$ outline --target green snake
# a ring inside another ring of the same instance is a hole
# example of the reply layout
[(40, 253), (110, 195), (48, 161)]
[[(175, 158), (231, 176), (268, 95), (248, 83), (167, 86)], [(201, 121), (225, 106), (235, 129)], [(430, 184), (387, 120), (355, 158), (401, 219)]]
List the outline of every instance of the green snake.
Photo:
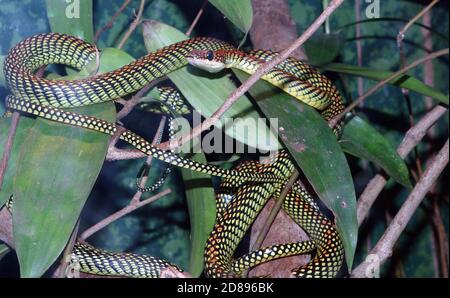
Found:
[[(262, 52), (246, 55), (224, 42), (210, 38), (194, 38), (176, 43), (149, 54), (117, 70), (88, 78), (75, 81), (53, 80), (37, 77), (34, 73), (39, 68), (48, 64), (63, 64), (80, 69), (96, 58), (97, 47), (75, 37), (56, 33), (50, 33), (27, 38), (10, 50), (4, 62), (4, 72), (7, 84), (12, 94), (6, 98), (6, 104), (9, 109), (23, 112), (54, 121), (93, 130), (112, 135), (117, 131), (117, 126), (113, 123), (60, 109), (80, 106), (110, 101), (137, 91), (150, 82), (190, 63), (210, 71), (218, 71), (225, 67), (236, 67), (251, 74), (266, 60), (271, 59), (276, 53)], [(224, 210), (218, 214), (217, 222), (210, 236), (205, 253), (206, 275), (214, 277), (237, 276), (240, 271), (263, 261), (297, 253), (316, 251), (316, 255), (311, 262), (295, 271), (295, 275), (301, 277), (328, 277), (335, 276), (342, 263), (343, 251), (341, 240), (332, 223), (324, 217), (304, 190), (292, 189), (283, 207), (311, 236), (311, 242), (281, 245), (253, 252), (234, 261), (233, 252), (247, 229), (269, 197), (277, 194), (285, 183), (294, 166), (285, 152), (281, 151), (272, 165), (228, 170), (183, 158), (170, 151), (163, 151), (133, 132), (126, 130), (119, 137), (146, 154), (173, 165), (221, 177), (234, 188), (231, 201), (225, 203), (218, 198)], [(268, 72), (262, 78), (302, 101), (318, 109), (326, 119), (342, 111), (342, 99), (330, 81), (302, 62), (291, 59)], [(137, 277), (158, 277), (161, 269), (168, 266), (168, 262), (156, 258), (122, 253), (109, 253), (84, 244), (76, 244), (72, 254), (73, 261), (79, 263), (81, 271), (107, 275), (121, 275)]]

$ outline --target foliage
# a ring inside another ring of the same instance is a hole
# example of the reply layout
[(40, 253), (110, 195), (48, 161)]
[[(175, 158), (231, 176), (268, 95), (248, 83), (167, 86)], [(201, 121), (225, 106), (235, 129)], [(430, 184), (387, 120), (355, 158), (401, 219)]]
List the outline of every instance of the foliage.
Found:
[[(338, 143), (315, 109), (302, 105), (260, 81), (227, 114), (257, 118), (261, 112), (267, 117), (279, 118), (287, 137), (280, 140), (290, 151), (319, 197), (334, 214), (345, 241), (347, 264), (351, 267), (356, 249), (355, 264), (359, 263), (382, 234), (387, 224), (386, 219), (392, 216), (407, 196), (411, 185), (411, 169), (415, 170), (415, 160), (410, 157), (404, 162), (395, 151), (409, 126), (408, 109), (399, 86), (409, 90), (413, 116), (417, 121), (428, 109), (424, 95), (448, 106), (448, 56), (434, 62), (434, 87), (424, 83), (423, 68), (417, 67), (404, 76), (369, 97), (355, 116), (348, 119), (342, 138)], [(104, 162), (108, 141), (108, 136), (22, 116), (15, 140), (8, 170), (0, 194), (0, 206), (13, 191), (16, 198), (14, 213), (14, 234), (22, 276), (41, 276), (60, 255), (80, 215), (81, 231), (127, 204), (135, 191), (134, 183), (141, 161)], [(90, 238), (89, 242), (102, 248), (148, 254), (166, 258), (197, 276), (201, 273), (203, 246), (214, 217), (213, 183), (208, 176), (175, 170), (163, 187), (172, 189), (171, 194), (113, 223)], [(357, 80), (361, 77), (364, 90), (400, 68), (395, 36), (406, 21), (421, 9), (422, 5), (413, 1), (384, 1), (379, 9), (382, 18), (369, 20), (365, 14), (365, 3), (361, 8), (361, 37), (356, 38), (353, 1), (347, 1), (329, 19), (331, 32), (317, 32), (304, 46), (311, 63), (317, 65), (333, 79), (349, 102), (358, 96)], [(124, 35), (132, 20), (132, 11), (139, 6), (139, 0), (132, 0), (110, 28), (102, 33), (97, 43), (102, 50), (100, 72), (117, 68), (153, 49), (186, 37), (181, 33), (186, 31), (204, 1), (160, 0), (147, 1), (143, 13), (146, 19), (157, 20), (149, 27), (132, 32), (122, 51), (114, 48)], [(68, 3), (64, 0), (24, 0), (20, 7), (11, 0), (0, 0), (2, 41), (0, 45), (0, 63), (11, 47), (23, 38), (38, 33), (52, 31), (69, 33), (92, 41), (94, 32), (106, 24), (120, 7), (121, 1), (83, 1), (79, 19), (67, 19), (64, 11)], [(383, 269), (382, 276), (428, 277), (438, 275), (437, 269), (432, 266), (436, 253), (429, 205), (425, 204), (416, 214), (400, 240), (395, 256)], [(214, 36), (237, 43), (247, 34), (252, 22), (251, 0), (215, 1), (211, 0), (192, 35)], [(235, 87), (229, 76), (205, 76), (202, 72), (183, 69), (169, 75), (170, 80), (176, 85), (194, 108), (202, 111), (205, 117), (210, 116)], [(358, 232), (356, 221), (356, 199), (369, 180), (381, 168), (392, 178), (371, 212), (369, 219)], [(303, 32), (322, 11), (321, 1), (288, 0), (298, 32)], [(125, 126), (148, 139), (152, 138), (161, 116), (137, 109), (123, 120)], [(440, 6), (434, 8), (431, 30), (433, 49), (448, 47), (448, 12)], [(415, 152), (425, 161), (448, 137), (448, 114), (443, 121), (439, 122), (431, 139), (427, 139)], [(405, 52), (409, 63), (424, 55), (422, 27), (416, 24), (408, 32), (405, 42)], [(111, 120), (115, 119), (114, 103), (79, 109), (83, 113)], [(238, 134), (224, 133), (251, 147), (265, 148), (237, 129)], [(4, 147), (10, 119), (0, 119), (0, 148)], [(195, 158), (226, 164), (226, 156), (218, 154), (200, 155)], [(164, 164), (154, 161), (149, 175), (150, 181), (158, 179)], [(448, 236), (448, 202), (438, 202)], [(437, 197), (448, 192), (448, 186), (439, 184), (435, 192)], [(361, 43), (363, 56), (359, 67), (355, 44)], [(4, 98), (8, 93), (0, 76), (0, 97)], [(61, 74), (59, 68), (49, 68), (53, 76)], [(0, 262), (7, 249), (0, 245)], [(77, 74), (71, 70), (66, 71), (72, 75), (89, 75), (86, 71)], [(199, 179), (206, 183), (193, 184), (191, 179)], [(6, 275), (8, 270), (3, 270), (0, 263), (0, 275)], [(236, 73), (239, 79), (244, 80), (246, 76)], [(5, 109), (0, 103), (0, 114)], [(51, 160), (45, 157), (51, 152)], [(342, 210), (342, 199), (346, 208)], [(205, 196), (208, 200), (198, 201)]]

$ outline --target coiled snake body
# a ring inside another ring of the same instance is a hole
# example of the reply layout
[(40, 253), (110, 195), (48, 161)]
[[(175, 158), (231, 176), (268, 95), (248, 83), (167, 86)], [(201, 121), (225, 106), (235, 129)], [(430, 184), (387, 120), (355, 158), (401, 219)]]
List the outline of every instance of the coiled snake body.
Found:
[[(12, 94), (6, 98), (6, 104), (9, 109), (20, 111), (58, 122), (90, 129), (112, 135), (118, 130), (114, 123), (60, 109), (99, 103), (116, 99), (136, 91), (152, 81), (190, 63), (210, 71), (217, 71), (225, 67), (237, 67), (251, 74), (265, 61), (277, 54), (261, 50), (247, 56), (226, 43), (212, 38), (194, 38), (171, 45), (149, 54), (117, 70), (85, 79), (70, 81), (39, 78), (33, 73), (39, 68), (48, 64), (64, 64), (80, 69), (96, 58), (97, 48), (75, 37), (56, 33), (38, 35), (24, 40), (10, 50), (4, 64), (5, 79)], [(238, 276), (241, 271), (264, 261), (294, 254), (316, 250), (316, 256), (307, 264), (293, 272), (298, 277), (334, 277), (341, 266), (343, 255), (342, 242), (333, 224), (324, 217), (308, 193), (296, 185), (289, 193), (283, 207), (293, 219), (309, 233), (311, 241), (300, 243), (279, 245), (253, 252), (233, 261), (234, 250), (253, 221), (270, 196), (276, 196), (287, 180), (294, 167), (286, 152), (280, 151), (271, 164), (246, 163), (232, 171), (182, 158), (174, 153), (157, 148), (135, 133), (125, 130), (119, 137), (146, 154), (171, 164), (225, 178), (222, 189), (229, 194), (221, 193), (217, 196), (218, 209), (217, 222), (211, 234), (205, 252), (205, 262), (206, 274), (213, 277)], [(321, 111), (325, 119), (342, 111), (342, 100), (332, 83), (314, 69), (292, 58), (262, 76), (265, 80)], [(109, 253), (81, 243), (75, 245), (72, 255), (73, 261), (78, 263), (81, 271), (97, 274), (142, 277), (158, 277), (161, 270), (170, 264), (166, 261), (151, 257), (117, 253)], [(225, 202), (223, 198), (232, 199)]]

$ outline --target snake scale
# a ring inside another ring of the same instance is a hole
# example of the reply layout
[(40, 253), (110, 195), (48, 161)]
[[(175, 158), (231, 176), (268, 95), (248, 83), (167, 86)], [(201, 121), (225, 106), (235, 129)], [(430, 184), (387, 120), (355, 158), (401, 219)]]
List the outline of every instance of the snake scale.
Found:
[[(97, 50), (95, 46), (73, 36), (55, 33), (48, 33), (27, 38), (12, 48), (5, 59), (4, 70), (7, 85), (12, 94), (7, 97), (6, 106), (11, 109), (58, 122), (89, 129), (112, 135), (117, 131), (117, 124), (67, 111), (62, 109), (110, 101), (137, 91), (152, 81), (184, 66), (189, 63), (212, 72), (219, 71), (226, 67), (235, 67), (251, 74), (265, 61), (271, 59), (276, 53), (265, 51), (255, 51), (249, 54), (244, 54), (225, 42), (210, 38), (193, 38), (164, 47), (114, 71), (75, 81), (53, 80), (38, 77), (33, 73), (41, 67), (50, 64), (62, 64), (80, 69), (96, 58)], [(336, 275), (342, 263), (344, 251), (340, 237), (333, 223), (323, 215), (310, 195), (297, 184), (287, 195), (283, 208), (311, 237), (311, 241), (277, 245), (255, 251), (234, 260), (233, 255), (238, 244), (265, 203), (272, 196), (277, 197), (295, 167), (287, 153), (282, 150), (267, 164), (247, 162), (230, 171), (211, 165), (199, 163), (179, 156), (170, 151), (163, 151), (129, 130), (125, 130), (119, 137), (146, 154), (172, 165), (222, 177), (222, 190), (217, 196), (218, 213), (216, 223), (205, 248), (205, 274), (212, 277), (228, 277), (239, 276), (240, 272), (262, 262), (290, 255), (315, 251), (315, 255), (309, 263), (292, 271), (296, 277), (332, 277)], [(305, 63), (290, 58), (265, 74), (262, 78), (300, 100), (318, 109), (326, 120), (343, 110), (342, 100), (336, 89), (327, 78)], [(71, 256), (72, 262), (77, 264), (80, 271), (97, 274), (139, 277), (158, 277), (162, 269), (171, 264), (164, 260), (148, 256), (107, 252), (83, 243), (76, 243)], [(340, 126), (334, 130), (339, 135)], [(182, 270), (172, 265), (177, 270)]]

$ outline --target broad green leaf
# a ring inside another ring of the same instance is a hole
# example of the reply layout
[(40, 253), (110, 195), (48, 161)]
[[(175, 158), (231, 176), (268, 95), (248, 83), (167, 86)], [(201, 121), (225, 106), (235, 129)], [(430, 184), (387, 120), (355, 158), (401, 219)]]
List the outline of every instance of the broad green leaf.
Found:
[[(313, 187), (319, 197), (334, 214), (337, 227), (343, 240), (348, 268), (352, 268), (353, 259), (357, 243), (358, 227), (356, 216), (356, 199), (352, 177), (347, 161), (334, 134), (316, 110), (311, 107), (276, 89), (264, 81), (258, 81), (249, 91), (267, 118), (277, 118), (279, 136)], [(242, 82), (249, 77), (241, 71), (235, 70), (236, 75)]]
[(315, 65), (321, 65), (332, 62), (338, 55), (340, 51), (344, 44), (344, 39), (343, 35), (339, 33), (335, 33), (327, 34), (321, 32), (317, 32), (305, 42), (304, 47), (306, 54), (308, 58), (308, 62)]
[(93, 42), (94, 35), (93, 20), (93, 4), (91, 0), (46, 0), (47, 14), (48, 19), (53, 32), (65, 33), (71, 35), (76, 36), (88, 42)]
[[(215, 202), (215, 195), (210, 176), (205, 174), (186, 169), (182, 169), (183, 180), (185, 185), (189, 214), (191, 230), (190, 258), (189, 271), (194, 277), (198, 277), (202, 273), (204, 264), (204, 252), (207, 240), (215, 222), (216, 207)], [(199, 162), (206, 163), (206, 159), (203, 153), (198, 153), (188, 157), (191, 159)]]
[[(13, 191), (15, 200), (13, 221), (15, 242), (21, 269), (21, 276), (40, 276), (52, 264), (62, 251), (101, 169), (106, 152), (109, 136), (104, 134), (48, 121), (38, 117), (27, 131), (27, 136), (19, 149), (17, 171), (16, 169)], [(129, 63), (132, 59), (129, 55), (116, 49), (105, 49), (100, 56), (100, 71), (104, 72), (112, 70)], [(78, 113), (92, 116), (111, 121), (115, 121), (115, 105), (111, 102), (74, 109)], [(75, 79), (81, 76), (71, 76), (64, 79)]]
[[(398, 78), (393, 80), (388, 83), (393, 85), (413, 91), (426, 96), (429, 96), (444, 104), (448, 105), (449, 103), (448, 95), (443, 94), (437, 90), (425, 84), (419, 80), (411, 76), (404, 74)], [(331, 64), (320, 66), (323, 70), (347, 74), (359, 76), (378, 81), (384, 80), (393, 74), (393, 72), (387, 71), (378, 70), (362, 67), (338, 63), (331, 63)]]
[(236, 26), (244, 33), (246, 33), (249, 31), (252, 24), (253, 17), (253, 13), (251, 0), (208, 0), (213, 5), (226, 17)]
[[(18, 153), (20, 162), (15, 169), (13, 189), (14, 196), (13, 221), (14, 238), (22, 277), (39, 277), (45, 272), (61, 253), (67, 242), (84, 204), (95, 182), (103, 163), (107, 148), (109, 136), (96, 132), (60, 124), (37, 118), (29, 129), (28, 134), (21, 146)], [(52, 30), (82, 37), (87, 40), (92, 40), (93, 33), (92, 14), (92, 1), (76, 1), (70, 2), (59, 1), (47, 1), (47, 11)], [(115, 121), (115, 107), (113, 102), (74, 109), (73, 111), (111, 121)], [(107, 54), (103, 52), (101, 63), (108, 60)], [(74, 9), (72, 16), (66, 9)], [(68, 7), (79, 3), (80, 7)], [(114, 65), (119, 61), (113, 61)]]
[[(167, 75), (173, 82), (193, 107), (205, 117), (210, 117), (234, 90), (235, 86), (227, 77), (212, 75), (189, 66), (180, 69)], [(254, 109), (252, 104), (248, 98), (243, 96), (230, 108), (216, 125), (216, 127), (221, 128), (225, 125), (225, 134), (251, 147), (265, 151), (270, 150), (276, 150), (279, 146), (277, 138), (272, 134), (265, 124), (261, 124), (259, 115)], [(174, 28), (156, 21), (148, 21), (143, 23), (144, 40), (149, 51), (154, 51), (159, 48), (189, 38), (182, 33)], [(239, 123), (233, 120), (239, 118)], [(248, 133), (247, 129), (254, 131)]]
[(405, 163), (392, 146), (387, 139), (361, 118), (354, 116), (346, 123), (343, 130), (343, 134), (339, 142), (344, 151), (360, 158), (363, 158), (373, 162), (385, 170), (387, 174), (388, 174), (399, 183), (406, 187), (411, 187), (408, 169)]
[[(87, 198), (95, 182), (102, 165), (106, 152), (109, 136), (103, 134), (74, 127), (66, 126), (42, 119), (36, 119), (34, 124), (29, 131), (27, 138), (22, 145), (19, 155), (20, 162), (17, 167), (13, 190), (14, 196), (13, 221), (14, 237), (21, 270), (21, 277), (40, 277), (56, 259), (63, 250)], [(113, 103), (108, 103), (73, 109), (79, 113), (94, 116), (114, 122), (115, 111)]]
[[(28, 135), (29, 129), (33, 126), (34, 120), (30, 118), (26, 117), (20, 117), (13, 142), (13, 146), (11, 150), (6, 171), (4, 177), (2, 185), (0, 185), (0, 208), (6, 202), (13, 193), (13, 186), (15, 174), (15, 170), (20, 161), (19, 156), (19, 152), (22, 147), (23, 142), (25, 141)], [(9, 131), (11, 123), (11, 117), (0, 118), (0, 156), (3, 156), (5, 145)]]

